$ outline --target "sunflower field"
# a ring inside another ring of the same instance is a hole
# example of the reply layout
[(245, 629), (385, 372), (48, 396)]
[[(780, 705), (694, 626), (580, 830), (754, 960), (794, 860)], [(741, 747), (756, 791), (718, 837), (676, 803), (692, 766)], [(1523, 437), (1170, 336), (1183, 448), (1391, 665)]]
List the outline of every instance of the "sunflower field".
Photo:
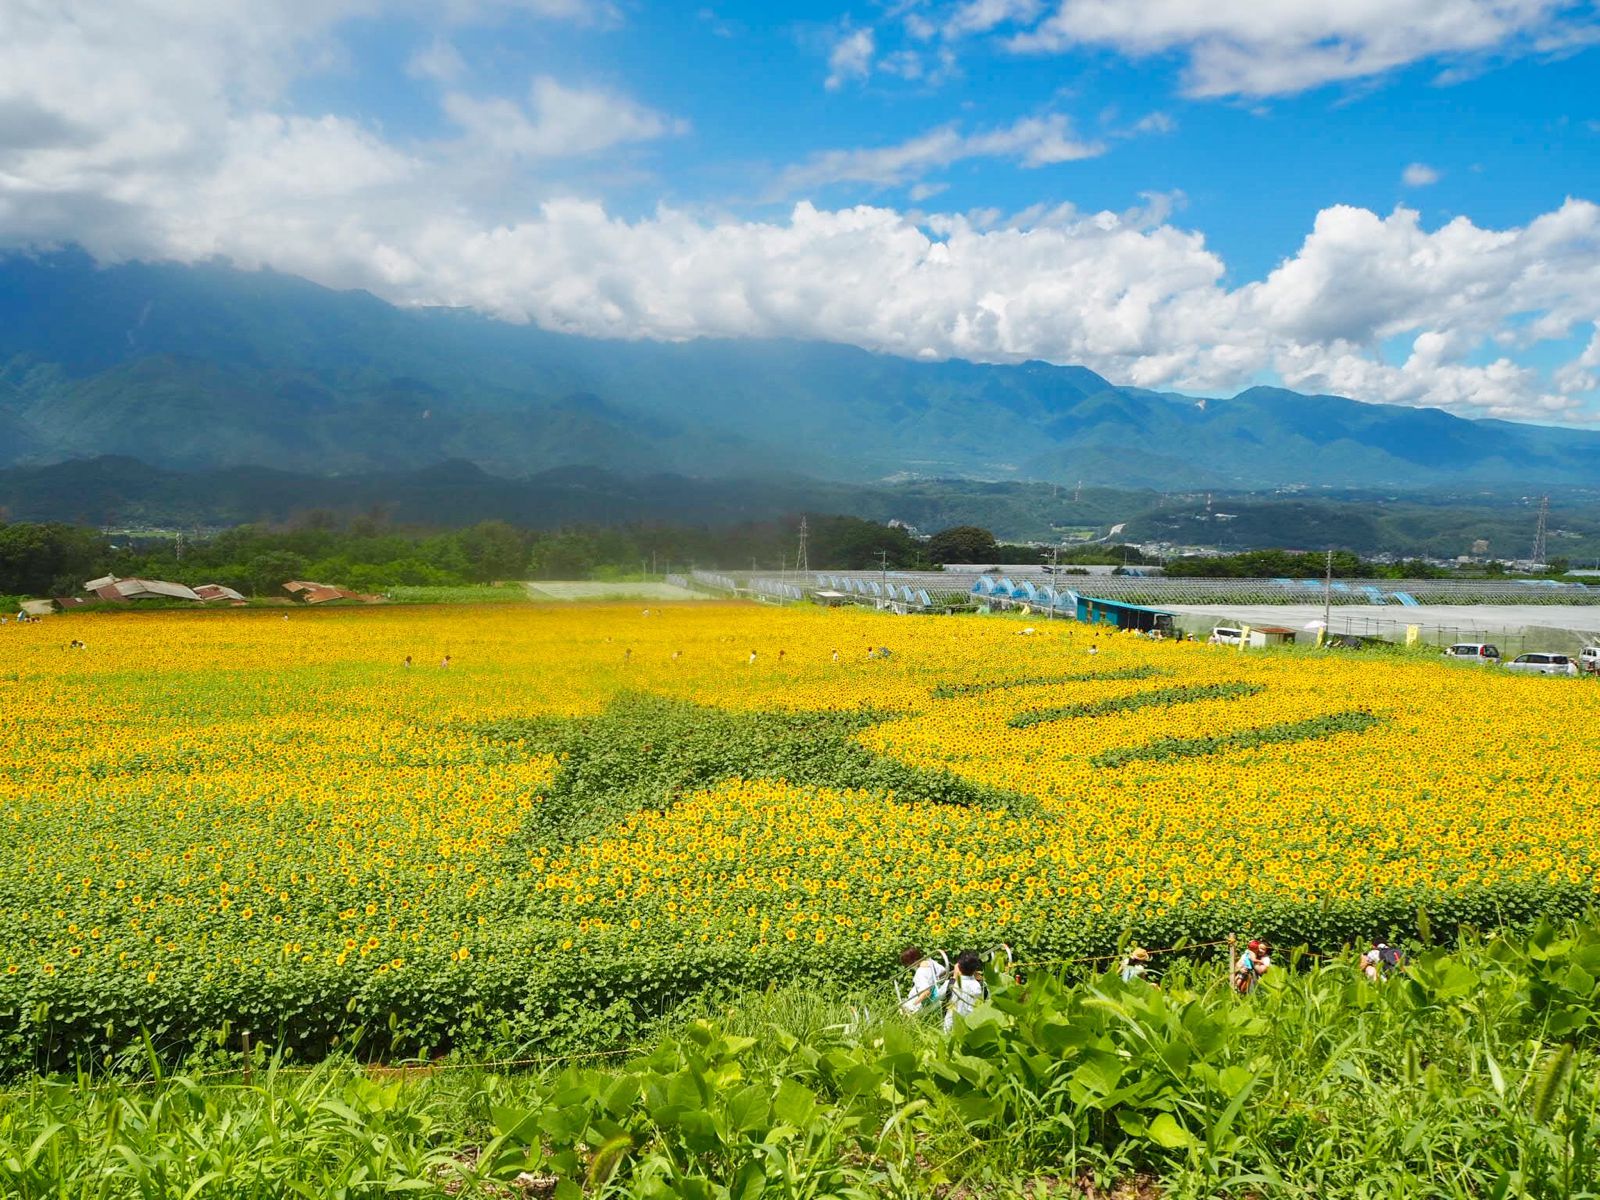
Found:
[(616, 1036), (708, 987), (748, 987), (805, 976), (858, 981), (891, 977), (906, 943), (956, 948), (1005, 940), (1034, 961), (1104, 953), (1128, 937), (1159, 947), (1241, 933), (1324, 947), (1428, 924), (1493, 926), (1585, 909), (1600, 887), (1600, 790), (1592, 759), (1600, 686), (1406, 658), (1158, 642), (1058, 623), (1027, 637), (1007, 618), (926, 617), (704, 603), (91, 614), (0, 630), (0, 1072), (101, 1061), (131, 1050), (184, 1051), (243, 1031), (304, 1057), (355, 1044), (381, 1055), (489, 1045), (561, 1045)]

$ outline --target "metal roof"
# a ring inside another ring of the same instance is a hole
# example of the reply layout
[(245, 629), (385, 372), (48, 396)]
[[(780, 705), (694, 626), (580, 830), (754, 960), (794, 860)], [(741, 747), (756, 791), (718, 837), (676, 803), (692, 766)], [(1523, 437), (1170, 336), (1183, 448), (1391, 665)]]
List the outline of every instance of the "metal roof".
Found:
[(122, 579), (112, 585), (124, 598), (131, 599), (154, 597), (172, 598), (196, 601), (200, 598), (193, 590), (185, 585), (160, 580)]
[(1078, 593), (1079, 603), (1085, 602), (1127, 610), (1148, 612), (1171, 617), (1177, 615), (1169, 611), (1123, 601), (1091, 596)]

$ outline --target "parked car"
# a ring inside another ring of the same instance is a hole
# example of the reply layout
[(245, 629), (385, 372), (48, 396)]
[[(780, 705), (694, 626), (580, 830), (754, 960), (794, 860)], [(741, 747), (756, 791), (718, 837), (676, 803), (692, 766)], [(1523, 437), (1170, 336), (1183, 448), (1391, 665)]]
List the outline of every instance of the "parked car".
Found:
[(1580, 652), (1578, 663), (1580, 672), (1587, 674), (1600, 674), (1600, 645), (1585, 646)]
[(1528, 653), (1517, 656), (1512, 662), (1504, 664), (1505, 670), (1548, 675), (1578, 675), (1578, 667), (1572, 658), (1566, 654), (1546, 653)]
[(1502, 654), (1495, 645), (1484, 643), (1457, 643), (1446, 647), (1443, 652), (1444, 656), (1461, 661), (1469, 661), (1482, 665), (1499, 663)]

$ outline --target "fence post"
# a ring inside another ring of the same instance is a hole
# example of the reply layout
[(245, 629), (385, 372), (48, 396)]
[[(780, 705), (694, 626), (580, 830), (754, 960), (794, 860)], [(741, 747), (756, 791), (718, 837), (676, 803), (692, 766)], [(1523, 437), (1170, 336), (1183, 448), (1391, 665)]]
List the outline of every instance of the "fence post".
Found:
[(1229, 967), (1228, 972), (1228, 981), (1230, 988), (1237, 971), (1237, 935), (1230, 933), (1227, 938)]
[(250, 1030), (241, 1030), (241, 1040), (244, 1059), (243, 1068), (243, 1078), (246, 1085), (251, 1084), (253, 1073), (253, 1061)]

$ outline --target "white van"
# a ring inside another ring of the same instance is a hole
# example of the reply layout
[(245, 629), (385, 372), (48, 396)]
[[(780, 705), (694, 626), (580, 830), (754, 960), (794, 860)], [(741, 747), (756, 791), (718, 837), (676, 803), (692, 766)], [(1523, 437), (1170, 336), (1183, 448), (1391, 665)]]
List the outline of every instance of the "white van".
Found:
[[(1218, 626), (1214, 627), (1208, 640), (1210, 644), (1237, 646), (1245, 641), (1245, 630), (1238, 627)], [(1264, 647), (1267, 643), (1266, 635), (1255, 630), (1250, 630), (1247, 645), (1254, 647)]]
[(1511, 662), (1504, 665), (1506, 670), (1529, 674), (1577, 676), (1579, 668), (1572, 658), (1565, 654), (1533, 652), (1519, 655)]
[(1500, 661), (1501, 653), (1495, 645), (1483, 643), (1457, 643), (1446, 647), (1443, 652), (1444, 656), (1455, 660), (1472, 662), (1481, 665), (1493, 665)]
[(1600, 674), (1600, 645), (1591, 645), (1583, 648), (1580, 652), (1578, 663), (1580, 672), (1587, 674)]

